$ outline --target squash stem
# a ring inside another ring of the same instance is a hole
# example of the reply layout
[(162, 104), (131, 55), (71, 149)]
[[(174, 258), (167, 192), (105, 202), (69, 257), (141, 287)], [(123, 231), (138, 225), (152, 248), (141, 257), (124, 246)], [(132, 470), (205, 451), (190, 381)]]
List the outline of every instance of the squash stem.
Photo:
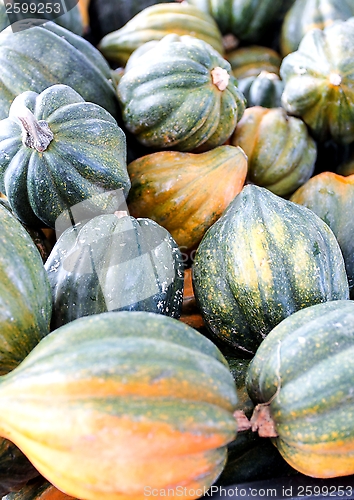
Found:
[(22, 141), (25, 146), (35, 149), (39, 152), (45, 151), (54, 137), (54, 136), (47, 122), (43, 120), (37, 121), (32, 112), (26, 106), (22, 106), (16, 109), (15, 115), (21, 124), (22, 132)]

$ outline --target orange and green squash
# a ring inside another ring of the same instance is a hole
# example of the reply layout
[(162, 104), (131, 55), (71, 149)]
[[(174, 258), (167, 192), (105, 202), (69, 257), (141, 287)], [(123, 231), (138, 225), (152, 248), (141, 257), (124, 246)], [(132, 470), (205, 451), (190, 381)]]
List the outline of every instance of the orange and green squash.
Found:
[(284, 84), (276, 73), (271, 73), (263, 70), (259, 75), (243, 78), (239, 80), (238, 87), (245, 96), (247, 103), (247, 107), (258, 106), (269, 108), (276, 108), (281, 106), (281, 98), (284, 87)]
[[(272, 440), (282, 456), (294, 469), (308, 476), (320, 478), (330, 478), (354, 474), (354, 422), (352, 417), (354, 410), (353, 378), (354, 374), (354, 302), (345, 300), (328, 302), (312, 306), (297, 312), (286, 319), (272, 330), (260, 346), (249, 366), (246, 382), (248, 392), (255, 405), (259, 405), (251, 420), (253, 427), (262, 436), (266, 437), (271, 434)], [(272, 425), (271, 433), (265, 428), (257, 414)]]
[(178, 492), (178, 486), (186, 488), (186, 498), (196, 498), (215, 481), (223, 469), (227, 454), (227, 444), (233, 440), (237, 432), (237, 424), (233, 413), (238, 401), (234, 381), (224, 357), (216, 346), (201, 334), (176, 319), (152, 313), (131, 311), (133, 312), (109, 312), (75, 320), (49, 334), (14, 371), (0, 379), (0, 434), (12, 439), (22, 450), (46, 479), (67, 495), (88, 500), (101, 500), (142, 499), (148, 488), (169, 491), (171, 495)]
[(103, 107), (115, 117), (119, 117), (119, 106), (111, 79), (110, 68), (101, 53), (86, 40), (53, 22), (48, 22), (42, 25), (14, 33), (10, 29), (2, 31), (0, 35), (0, 64), (2, 69), (0, 77), (0, 119), (7, 118), (10, 106), (15, 97), (25, 91), (33, 91), (39, 93), (54, 84), (63, 84), (71, 86), (76, 91), (86, 100), (97, 104)]
[(350, 0), (296, 0), (287, 13), (284, 19), (281, 29), (280, 46), (282, 55), (285, 56), (297, 50), (302, 39), (307, 32), (316, 28), (323, 29), (331, 25), (334, 21), (339, 20), (345, 21), (354, 15), (354, 3)]
[(132, 185), (127, 201), (130, 213), (135, 217), (149, 217), (168, 230), (183, 252), (189, 252), (198, 245), (205, 232), (221, 215), (233, 199), (241, 190), (244, 184), (247, 172), (247, 159), (243, 151), (237, 147), (224, 145), (199, 154), (163, 151), (148, 155), (136, 160), (128, 165), (128, 171)]
[(291, 197), (291, 201), (307, 207), (315, 213), (323, 220), (327, 223), (335, 235), (341, 249), (345, 263), (351, 297), (354, 298), (354, 242), (353, 238), (354, 230), (354, 220), (353, 216), (354, 204), (354, 174), (346, 177), (330, 172), (323, 172), (313, 177), (295, 192)]
[(253, 76), (258, 76), (263, 71), (265, 71), (279, 75), (279, 71), (282, 59), (280, 55), (274, 50), (268, 47), (253, 45), (239, 48), (230, 52), (226, 53), (225, 57), (231, 65), (233, 75), (239, 80)]
[(341, 144), (348, 144), (354, 141), (354, 80), (352, 76), (354, 69), (354, 17), (345, 22), (337, 21), (323, 30), (317, 29), (308, 32), (302, 40), (297, 51), (291, 53), (284, 58), (280, 70), (280, 74), (285, 83), (285, 87), (282, 97), (282, 104), (288, 113), (302, 118), (310, 129), (314, 137), (320, 142), (331, 139)]
[(77, 318), (103, 312), (119, 310), (137, 311), (148, 311), (178, 318), (181, 313), (183, 294), (183, 265), (182, 256), (173, 238), (164, 228), (147, 218), (134, 219), (125, 212), (102, 215), (68, 229), (59, 237), (45, 265), (51, 287), (53, 304), (52, 329), (56, 328)]
[(117, 90), (122, 109), (124, 124), (144, 145), (158, 149), (175, 149), (188, 152), (196, 150), (205, 151), (223, 144), (231, 135), (245, 108), (244, 96), (238, 89), (229, 64), (219, 53), (204, 41), (187, 35), (181, 36), (170, 34), (152, 45), (145, 44), (135, 51), (127, 64), (125, 72), (119, 82)]
[(193, 267), (193, 284), (197, 302), (201, 310), (204, 321), (212, 335), (237, 350), (251, 355), (272, 329), (286, 317), (303, 308), (326, 301), (349, 298), (348, 282), (342, 254), (335, 236), (327, 224), (310, 210), (273, 194), (268, 190), (251, 184), (245, 186), (221, 217), (206, 233), (197, 250)]
[(246, 109), (231, 138), (231, 145), (242, 147), (248, 158), (248, 181), (266, 188), (280, 196), (286, 196), (290, 195), (310, 178), (313, 173), (317, 154), (317, 147), (315, 142), (311, 137), (304, 122), (299, 118), (288, 116), (282, 107), (269, 109), (257, 106)]
[[(58, 216), (80, 202), (96, 197), (94, 202), (99, 205), (101, 193), (122, 189), (126, 196), (130, 187), (130, 182), (126, 168), (126, 143), (124, 134), (112, 116), (103, 108), (95, 104), (86, 102), (76, 91), (65, 85), (55, 85), (48, 88), (40, 94), (33, 92), (24, 92), (13, 101), (8, 118), (0, 121), (0, 189), (4, 191), (15, 214), (24, 224), (40, 227), (44, 225), (54, 228)], [(99, 208), (110, 211), (105, 197)]]
[(223, 49), (222, 36), (213, 18), (208, 14), (186, 3), (161, 3), (149, 7), (143, 10), (139, 13), (120, 29), (107, 34), (100, 42), (98, 47), (104, 56), (109, 60), (113, 61), (117, 64), (124, 66), (132, 53), (132, 52), (145, 43), (154, 40), (160, 40), (166, 35), (170, 33), (174, 33), (178, 35), (190, 35), (203, 40), (215, 48), (218, 52), (223, 53)]

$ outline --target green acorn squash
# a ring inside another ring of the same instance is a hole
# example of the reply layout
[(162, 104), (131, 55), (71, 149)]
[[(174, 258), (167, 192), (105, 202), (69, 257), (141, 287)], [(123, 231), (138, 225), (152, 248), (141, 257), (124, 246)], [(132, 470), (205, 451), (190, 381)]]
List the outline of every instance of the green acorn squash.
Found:
[(317, 155), (317, 149), (316, 144), (309, 134), (306, 125), (298, 118), (288, 116), (283, 108), (268, 109), (264, 107), (257, 106), (246, 109), (231, 138), (231, 145), (242, 147), (248, 158), (248, 180), (256, 185), (265, 187), (279, 196), (287, 196), (293, 193), (296, 189), (307, 181), (312, 176)]
[(354, 243), (353, 239), (354, 229), (354, 219), (352, 215), (354, 208), (354, 174), (346, 177), (330, 172), (324, 172), (313, 177), (292, 195), (291, 201), (303, 205), (310, 209), (329, 225), (337, 239), (343, 255), (349, 282), (349, 288), (352, 299), (354, 295)]
[(281, 106), (281, 98), (284, 87), (284, 84), (277, 74), (263, 71), (258, 75), (245, 78), (239, 80), (238, 87), (245, 96), (247, 103), (247, 107), (258, 106), (269, 108), (276, 108)]
[(186, 489), (185, 498), (196, 498), (215, 481), (224, 467), (227, 451), (226, 445), (236, 436), (237, 424), (233, 414), (237, 401), (235, 386), (225, 358), (213, 343), (191, 328), (172, 318), (152, 313), (131, 311), (133, 312), (109, 312), (75, 320), (51, 333), (37, 346), (20, 366), (0, 379), (0, 434), (12, 439), (24, 452), (45, 478), (68, 495), (89, 500), (119, 500), (123, 498), (140, 499), (151, 489), (169, 491), (171, 495), (179, 491), (178, 486)]
[(270, 48), (256, 45), (248, 46), (239, 48), (230, 52), (226, 53), (225, 57), (231, 65), (233, 75), (239, 80), (253, 76), (258, 76), (263, 71), (265, 71), (279, 75), (279, 71), (282, 58), (277, 52)]
[(212, 46), (219, 52), (223, 53), (222, 37), (217, 25), (212, 17), (189, 4), (183, 3), (162, 3), (150, 7), (143, 10), (132, 19), (121, 29), (108, 34), (100, 41), (98, 47), (104, 56), (108, 59), (124, 67), (132, 52), (143, 44), (152, 40), (160, 40), (166, 35), (170, 33), (174, 33), (178, 35), (190, 35), (203, 40)]
[(199, 154), (163, 151), (142, 157), (128, 165), (128, 171), (132, 184), (127, 201), (130, 213), (135, 217), (149, 217), (168, 230), (182, 251), (186, 253), (197, 247), (205, 232), (222, 214), (229, 204), (241, 190), (244, 184), (247, 172), (247, 159), (242, 149), (232, 146), (220, 146), (209, 151)]
[(45, 23), (47, 24), (14, 33), (9, 29), (0, 32), (0, 64), (2, 69), (0, 77), (0, 119), (7, 118), (10, 106), (15, 97), (25, 91), (41, 92), (50, 86), (59, 83), (69, 85), (81, 95), (86, 101), (90, 101), (103, 107), (115, 117), (119, 117), (119, 106), (111, 79), (110, 68), (100, 52), (84, 39), (52, 22)]
[[(354, 374), (354, 303), (350, 301), (331, 301), (301, 310), (287, 318), (272, 330), (260, 346), (249, 367), (246, 385), (251, 398), (257, 406), (251, 420), (254, 429), (263, 437), (270, 436), (284, 459), (294, 468), (305, 475), (322, 478), (328, 478), (354, 474), (354, 422), (352, 417), (354, 410), (353, 378)], [(268, 422), (268, 429), (262, 425), (262, 420)]]
[(43, 223), (53, 228), (59, 215), (83, 200), (92, 199), (96, 196), (95, 203), (99, 204), (99, 194), (122, 188), (126, 196), (130, 186), (130, 182), (126, 168), (126, 144), (124, 134), (112, 116), (104, 109), (96, 104), (85, 102), (81, 96), (70, 87), (63, 85), (53, 85), (40, 94), (32, 92), (24, 92), (13, 101), (8, 118), (0, 121), (0, 190), (4, 191), (15, 214), (24, 224), (42, 227)]
[(282, 105), (290, 114), (301, 117), (311, 130), (315, 138), (320, 142), (330, 138), (341, 144), (347, 144), (354, 141), (354, 81), (353, 77), (354, 67), (354, 17), (345, 22), (337, 21), (323, 30), (315, 29), (307, 33), (302, 40), (298, 50), (290, 54), (284, 58), (280, 69), (280, 74), (285, 83), (285, 87), (282, 97)]
[(212, 335), (239, 350), (252, 354), (270, 331), (286, 317), (298, 310), (320, 302), (349, 298), (348, 283), (343, 258), (337, 241), (331, 229), (316, 215), (308, 209), (274, 195), (269, 190), (252, 185), (246, 185), (217, 222), (207, 231), (197, 250), (193, 267), (193, 283), (196, 299), (205, 322)]
[(285, 56), (297, 50), (302, 39), (307, 32), (316, 28), (323, 29), (331, 25), (336, 20), (341, 20), (345, 21), (354, 15), (354, 3), (350, 0), (296, 0), (287, 13), (283, 22), (281, 30), (280, 46), (282, 55)]
[(122, 109), (123, 120), (127, 129), (134, 133), (140, 142), (147, 146), (159, 149), (173, 148), (181, 151), (208, 150), (223, 144), (231, 135), (244, 110), (245, 104), (244, 96), (237, 88), (236, 81), (230, 73), (231, 69), (229, 63), (214, 49), (204, 41), (187, 35), (180, 36), (171, 33), (158, 42), (148, 42), (135, 51), (127, 64), (126, 70), (119, 82), (117, 90)]
[(181, 313), (183, 294), (183, 266), (182, 257), (174, 240), (165, 229), (149, 219), (137, 219), (128, 216), (126, 211), (109, 215), (101, 215), (67, 230), (60, 237), (54, 247), (45, 265), (52, 291), (53, 305), (52, 329), (58, 327), (80, 317), (113, 310), (148, 311), (178, 318)]

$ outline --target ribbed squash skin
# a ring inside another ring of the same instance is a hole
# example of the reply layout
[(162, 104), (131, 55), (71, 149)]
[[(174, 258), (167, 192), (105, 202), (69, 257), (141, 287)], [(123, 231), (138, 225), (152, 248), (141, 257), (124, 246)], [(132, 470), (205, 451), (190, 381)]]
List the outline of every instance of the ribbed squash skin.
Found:
[(286, 196), (292, 194), (297, 188), (305, 183), (312, 176), (317, 155), (317, 147), (315, 142), (311, 137), (303, 121), (295, 117), (288, 116), (283, 108), (268, 109), (264, 107), (256, 106), (247, 109), (237, 126), (231, 138), (231, 144), (241, 147), (245, 152), (248, 158), (248, 180), (253, 183), (266, 188), (280, 196)]
[(153, 40), (160, 40), (166, 35), (170, 33), (174, 33), (178, 35), (190, 35), (203, 40), (215, 48), (218, 52), (223, 53), (222, 37), (217, 25), (212, 17), (189, 4), (171, 3), (157, 4), (143, 10), (132, 19), (121, 29), (108, 34), (102, 39), (99, 45), (100, 50), (106, 58), (124, 66), (133, 51), (146, 42)]
[(279, 74), (279, 71), (281, 63), (281, 57), (277, 52), (270, 48), (257, 45), (253, 45), (234, 50), (226, 54), (225, 57), (231, 65), (233, 75), (239, 80), (245, 78), (252, 76), (258, 76), (263, 71), (267, 71), (271, 73)]
[(188, 251), (197, 246), (206, 231), (220, 216), (234, 198), (241, 190), (244, 184), (247, 172), (247, 159), (242, 149), (231, 146), (221, 146), (210, 151), (199, 154), (164, 151), (144, 156), (128, 165), (128, 170), (132, 185), (128, 199), (129, 212), (136, 217), (149, 217), (167, 229), (180, 247), (182, 251)]
[(222, 216), (206, 233), (197, 250), (193, 268), (193, 284), (196, 298), (206, 324), (213, 335), (230, 345), (249, 353), (254, 353), (260, 343), (272, 329), (286, 317), (298, 310), (320, 302), (348, 298), (349, 293), (343, 258), (338, 244), (331, 230), (320, 218), (306, 208), (280, 198), (266, 189), (248, 184), (229, 206)]
[(148, 311), (178, 318), (181, 313), (183, 294), (183, 266), (182, 257), (174, 240), (165, 229), (149, 219), (137, 219), (128, 216), (120, 217), (108, 214), (95, 217), (86, 223), (70, 228), (61, 235), (54, 247), (45, 265), (52, 291), (53, 307), (52, 327), (56, 328), (80, 317), (113, 310)]
[(232, 33), (242, 40), (250, 42), (259, 40), (262, 35), (269, 24), (276, 19), (282, 7), (282, 0), (239, 0), (235, 1), (215, 0), (189, 0), (189, 2), (200, 9), (209, 13), (214, 17), (222, 32), (223, 33)]
[[(123, 189), (126, 196), (131, 185), (126, 168), (126, 143), (124, 134), (112, 116), (100, 106), (85, 102), (81, 96), (70, 87), (62, 85), (54, 85), (39, 94), (32, 92), (25, 92), (15, 99), (10, 109), (9, 118), (0, 122), (0, 189), (5, 191), (14, 212), (21, 221), (29, 225), (38, 226), (48, 225), (54, 229), (56, 220), (61, 213), (80, 202), (108, 191)], [(45, 150), (41, 152), (22, 143), (22, 127), (17, 117), (23, 112), (19, 108), (29, 109), (37, 121), (44, 120), (48, 125), (54, 137)]]
[[(166, 36), (147, 50), (142, 45), (143, 53), (138, 57), (134, 57), (134, 63), (128, 62), (125, 73), (120, 80), (117, 89), (125, 125), (144, 145), (160, 149), (173, 148), (181, 151), (208, 150), (223, 144), (231, 135), (244, 110), (245, 104), (243, 95), (236, 86), (236, 81), (230, 74), (231, 69), (229, 63), (216, 51), (203, 41), (187, 35), (181, 36), (171, 34)], [(218, 68), (228, 76), (229, 80), (225, 90), (220, 90), (213, 82), (213, 71)]]
[(10, 493), (3, 498), (3, 500), (77, 500), (72, 497), (67, 495), (56, 488), (48, 482), (41, 478), (37, 479), (39, 480), (32, 481), (19, 491), (15, 493)]
[[(56, 18), (54, 22), (66, 29), (67, 29), (80, 36), (83, 34), (83, 20), (79, 9), (77, 5), (75, 5), (64, 14)], [(6, 1), (0, 3), (0, 31), (6, 28), (10, 25), (10, 20), (5, 7)], [(52, 20), (53, 16), (44, 12), (38, 15), (38, 11), (42, 10), (45, 11), (39, 4), (44, 3), (39, 0), (31, 0), (31, 4), (36, 5), (37, 13), (37, 19), (42, 18)], [(21, 9), (16, 15), (16, 20), (20, 19), (21, 15)], [(23, 16), (24, 20), (29, 18), (24, 15)], [(12, 6), (12, 12), (14, 12), (14, 6)], [(10, 8), (8, 12), (11, 12)], [(70, 7), (73, 3), (72, 1)]]
[(52, 22), (48, 22), (44, 25), (14, 33), (10, 29), (0, 33), (0, 64), (2, 69), (0, 77), (0, 119), (7, 118), (10, 106), (14, 98), (21, 93), (29, 90), (39, 93), (48, 87), (59, 83), (69, 85), (81, 95), (86, 100), (102, 106), (114, 116), (118, 116), (119, 110), (114, 88), (110, 79), (110, 69), (100, 52), (84, 39)]
[[(134, 311), (105, 313), (75, 320), (52, 333), (38, 345), (19, 367), (0, 380), (0, 399), (2, 410), (0, 420), (0, 433), (12, 438), (30, 459), (47, 480), (69, 495), (90, 500), (143, 499), (145, 487), (174, 489), (179, 485), (191, 489), (209, 487), (220, 474), (226, 460), (226, 445), (235, 437), (237, 426), (233, 413), (237, 400), (234, 382), (224, 357), (214, 344), (193, 329), (174, 319), (151, 313)], [(201, 495), (188, 493), (187, 498)]]
[(336, 237), (343, 255), (348, 277), (350, 293), (352, 298), (354, 293), (354, 243), (353, 239), (354, 229), (354, 220), (352, 215), (354, 208), (354, 174), (346, 177), (330, 172), (324, 172), (312, 178), (294, 193), (290, 200), (294, 202), (300, 204), (310, 209), (329, 225)]
[(258, 106), (269, 108), (276, 108), (281, 106), (281, 97), (284, 87), (284, 83), (282, 82), (277, 74), (263, 71), (257, 76), (252, 76), (240, 80), (238, 86), (245, 97), (247, 102), (247, 107)]
[(274, 443), (285, 460), (294, 468), (306, 475), (323, 478), (354, 474), (354, 424), (352, 416), (354, 411), (353, 379), (354, 373), (353, 357), (354, 353), (354, 305), (352, 301), (333, 301), (307, 308), (287, 318), (271, 332), (261, 345), (250, 364), (247, 380), (247, 389), (254, 403), (270, 402), (269, 409), (278, 437), (274, 438)]
[(284, 58), (280, 70), (280, 74), (285, 83), (285, 87), (282, 98), (282, 106), (291, 114), (301, 117), (308, 126), (317, 140), (322, 141), (330, 138), (341, 144), (348, 144), (354, 140), (354, 81), (353, 77), (354, 65), (354, 18), (344, 22), (338, 21), (322, 31), (318, 29), (308, 32), (302, 40), (297, 51), (290, 54)]
[(307, 32), (315, 28), (323, 29), (329, 26), (336, 20), (340, 20), (344, 21), (353, 16), (354, 16), (354, 3), (350, 0), (296, 0), (286, 15), (282, 25), (280, 42), (281, 52), (284, 56), (297, 50), (301, 40)]

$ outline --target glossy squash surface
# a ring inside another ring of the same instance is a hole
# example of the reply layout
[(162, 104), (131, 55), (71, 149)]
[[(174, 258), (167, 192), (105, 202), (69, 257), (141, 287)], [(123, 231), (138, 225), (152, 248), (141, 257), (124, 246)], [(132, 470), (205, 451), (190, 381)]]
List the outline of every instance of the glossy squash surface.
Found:
[(314, 304), (337, 299), (349, 299), (348, 283), (343, 258), (336, 238), (328, 226), (310, 210), (272, 194), (269, 190), (252, 185), (246, 185), (221, 217), (206, 233), (197, 250), (193, 268), (193, 282), (196, 298), (206, 324), (213, 335), (230, 345), (252, 354), (269, 332), (286, 317), (298, 310)]
[(78, 319), (53, 332), (39, 344), (19, 367), (0, 380), (0, 398), (2, 409), (0, 420), (0, 433), (13, 439), (43, 475), (53, 484), (68, 495), (89, 500), (142, 499), (146, 487), (176, 490), (178, 484), (187, 488), (187, 498), (195, 498), (201, 495), (189, 492), (199, 488), (209, 487), (216, 479), (224, 466), (226, 455), (226, 445), (236, 436), (237, 426), (233, 413), (237, 400), (234, 382), (225, 359), (213, 343), (191, 328), (174, 319), (151, 312), (111, 312)]
[(128, 206), (131, 214), (136, 217), (149, 217), (167, 229), (180, 247), (182, 251), (189, 251), (197, 246), (206, 231), (220, 216), (234, 198), (241, 190), (244, 184), (247, 172), (247, 159), (244, 153), (240, 148), (232, 146), (221, 146), (204, 153), (199, 154), (175, 152), (158, 152), (138, 159), (128, 165), (128, 171), (132, 184), (128, 199)]
[(239, 48), (230, 52), (226, 53), (225, 57), (231, 64), (233, 74), (238, 80), (252, 76), (258, 76), (263, 71), (267, 71), (271, 73), (279, 74), (282, 57), (278, 53), (271, 48), (257, 45), (248, 46)]
[(277, 435), (273, 441), (281, 454), (290, 465), (305, 475), (322, 478), (349, 475), (354, 473), (354, 425), (353, 421), (354, 399), (352, 382), (354, 374), (353, 356), (354, 352), (354, 303), (350, 301), (333, 301), (306, 308), (293, 314), (272, 330), (259, 348), (249, 367), (247, 378), (247, 389), (255, 404), (265, 404)]

